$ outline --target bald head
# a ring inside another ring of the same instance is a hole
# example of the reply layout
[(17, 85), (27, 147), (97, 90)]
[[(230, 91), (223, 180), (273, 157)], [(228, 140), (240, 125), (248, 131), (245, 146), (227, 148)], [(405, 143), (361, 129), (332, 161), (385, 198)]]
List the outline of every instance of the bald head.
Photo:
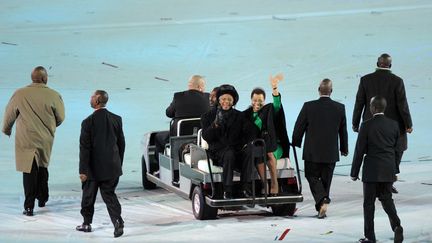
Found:
[(31, 74), (31, 78), (33, 83), (41, 83), (46, 84), (48, 79), (48, 77), (47, 72), (45, 68), (41, 66), (35, 67)]
[(332, 91), (332, 82), (331, 80), (326, 78), (327, 79), (324, 79), (320, 82), (319, 89), (318, 88), (320, 95), (331, 95)]
[(372, 98), (371, 97), (370, 106), (370, 110), (372, 114), (380, 113), (384, 113), (385, 109), (386, 109), (387, 103), (385, 98), (381, 96), (376, 96)]
[(202, 92), (204, 92), (205, 88), (205, 80), (203, 76), (199, 75), (194, 75), (189, 79), (188, 86), (189, 90), (196, 90)]
[(386, 53), (382, 54), (378, 59), (377, 62), (377, 66), (380, 68), (391, 68), (391, 65), (392, 59), (390, 55)]

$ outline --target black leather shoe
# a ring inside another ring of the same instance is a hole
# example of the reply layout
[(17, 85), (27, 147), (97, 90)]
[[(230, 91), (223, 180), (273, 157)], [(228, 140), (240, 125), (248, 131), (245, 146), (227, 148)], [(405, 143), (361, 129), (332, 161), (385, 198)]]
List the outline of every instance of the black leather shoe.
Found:
[(29, 208), (26, 208), (23, 212), (24, 215), (29, 216), (33, 216), (34, 214), (33, 213), (33, 209)]
[(114, 225), (115, 228), (114, 233), (114, 237), (116, 238), (122, 236), (124, 232), (123, 233), (124, 223), (122, 219), (117, 219)]
[(370, 240), (367, 238), (362, 238), (361, 240), (360, 238), (358, 242), (361, 243), (375, 243), (375, 241)]
[(91, 232), (92, 230), (91, 225), (89, 224), (81, 224), (83, 225), (78, 225), (76, 228), (77, 231), (87, 232)]
[(253, 196), (246, 190), (242, 190), (239, 195), (240, 198), (249, 198)]
[(395, 226), (394, 233), (394, 242), (397, 243), (402, 243), (404, 238), (403, 235), (403, 230), (402, 226), (397, 226), (396, 228)]
[(232, 192), (224, 192), (223, 197), (225, 199), (233, 199), (233, 197)]
[(392, 187), (392, 193), (397, 194), (398, 192), (398, 191), (393, 185)]
[(45, 207), (46, 206), (46, 202), (48, 201), (43, 201), (39, 200), (38, 203), (38, 207)]

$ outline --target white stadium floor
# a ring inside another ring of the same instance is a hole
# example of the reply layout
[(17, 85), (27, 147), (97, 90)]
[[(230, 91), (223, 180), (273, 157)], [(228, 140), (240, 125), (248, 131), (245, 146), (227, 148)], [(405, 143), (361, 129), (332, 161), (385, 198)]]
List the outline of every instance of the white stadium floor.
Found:
[[(50, 198), (46, 208), (36, 209), (34, 218), (21, 215), (23, 202), (22, 174), (15, 171), (14, 137), (0, 136), (0, 242), (268, 242), (276, 240), (289, 228), (283, 242), (353, 242), (363, 237), (362, 182), (351, 182), (348, 175), (356, 138), (350, 127), (354, 100), (360, 76), (374, 71), (377, 56), (387, 51), (393, 58), (393, 71), (404, 79), (415, 130), (409, 136), (409, 148), (402, 159), (400, 180), (396, 185), (400, 193), (393, 197), (404, 228), (406, 242), (432, 242), (432, 148), (430, 140), (432, 119), (429, 111), (432, 104), (432, 31), (432, 2), (427, 0), (341, 1), (318, 0), (302, 1), (253, 0), (185, 1), (150, 0), (101, 1), (68, 1), (46, 0), (41, 1), (3, 0), (0, 4), (0, 103), (2, 121), (4, 108), (15, 89), (30, 84), (30, 71), (40, 64), (49, 70), (49, 86), (62, 93), (66, 108), (66, 121), (57, 131), (49, 171)], [(186, 89), (188, 77), (194, 74), (206, 75), (207, 90), (224, 83), (234, 84), (241, 94), (238, 109), (244, 110), (249, 104), (248, 94), (256, 86), (268, 88), (268, 74), (283, 72), (287, 79), (280, 85), (289, 133), (304, 101), (317, 98), (318, 81), (328, 77), (334, 81), (333, 99), (346, 104), (349, 133), (350, 155), (338, 162), (332, 187), (332, 199), (326, 220), (316, 220), (313, 200), (307, 182), (303, 177), (304, 202), (300, 203), (295, 217), (275, 217), (265, 208), (237, 212), (223, 211), (217, 220), (199, 221), (194, 219), (190, 202), (162, 189), (143, 191), (141, 184), (141, 138), (147, 131), (168, 129), (169, 122), (164, 113), (174, 92)], [(74, 227), (81, 223), (80, 206), (81, 190), (78, 174), (78, 141), (81, 121), (92, 112), (89, 103), (91, 93), (97, 89), (105, 89), (110, 94), (109, 109), (123, 117), (127, 145), (122, 176), (117, 191), (123, 209), (125, 235), (117, 239), (113, 239), (113, 230), (104, 203), (98, 198), (92, 233), (77, 232)], [(380, 243), (392, 242), (393, 234), (381, 205), (377, 202), (375, 224), (376, 235)]]

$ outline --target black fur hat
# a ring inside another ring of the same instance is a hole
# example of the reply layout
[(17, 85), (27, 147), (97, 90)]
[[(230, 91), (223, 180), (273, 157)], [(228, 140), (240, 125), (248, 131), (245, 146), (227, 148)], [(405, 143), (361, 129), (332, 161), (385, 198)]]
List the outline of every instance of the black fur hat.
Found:
[(224, 84), (220, 86), (216, 94), (217, 101), (219, 101), (219, 97), (225, 94), (230, 94), (233, 98), (234, 100), (233, 105), (236, 105), (239, 99), (239, 96), (234, 86), (233, 86), (229, 84)]

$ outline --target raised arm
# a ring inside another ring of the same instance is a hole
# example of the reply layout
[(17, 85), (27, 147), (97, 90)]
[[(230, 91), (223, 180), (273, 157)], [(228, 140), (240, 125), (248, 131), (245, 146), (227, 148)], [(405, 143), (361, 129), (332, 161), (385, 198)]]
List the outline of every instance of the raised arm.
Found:
[(278, 74), (274, 76), (270, 75), (269, 80), (272, 88), (273, 104), (274, 112), (277, 113), (281, 108), (281, 103), (280, 94), (278, 89), (278, 85), (283, 79), (284, 81), (284, 75), (281, 73)]

